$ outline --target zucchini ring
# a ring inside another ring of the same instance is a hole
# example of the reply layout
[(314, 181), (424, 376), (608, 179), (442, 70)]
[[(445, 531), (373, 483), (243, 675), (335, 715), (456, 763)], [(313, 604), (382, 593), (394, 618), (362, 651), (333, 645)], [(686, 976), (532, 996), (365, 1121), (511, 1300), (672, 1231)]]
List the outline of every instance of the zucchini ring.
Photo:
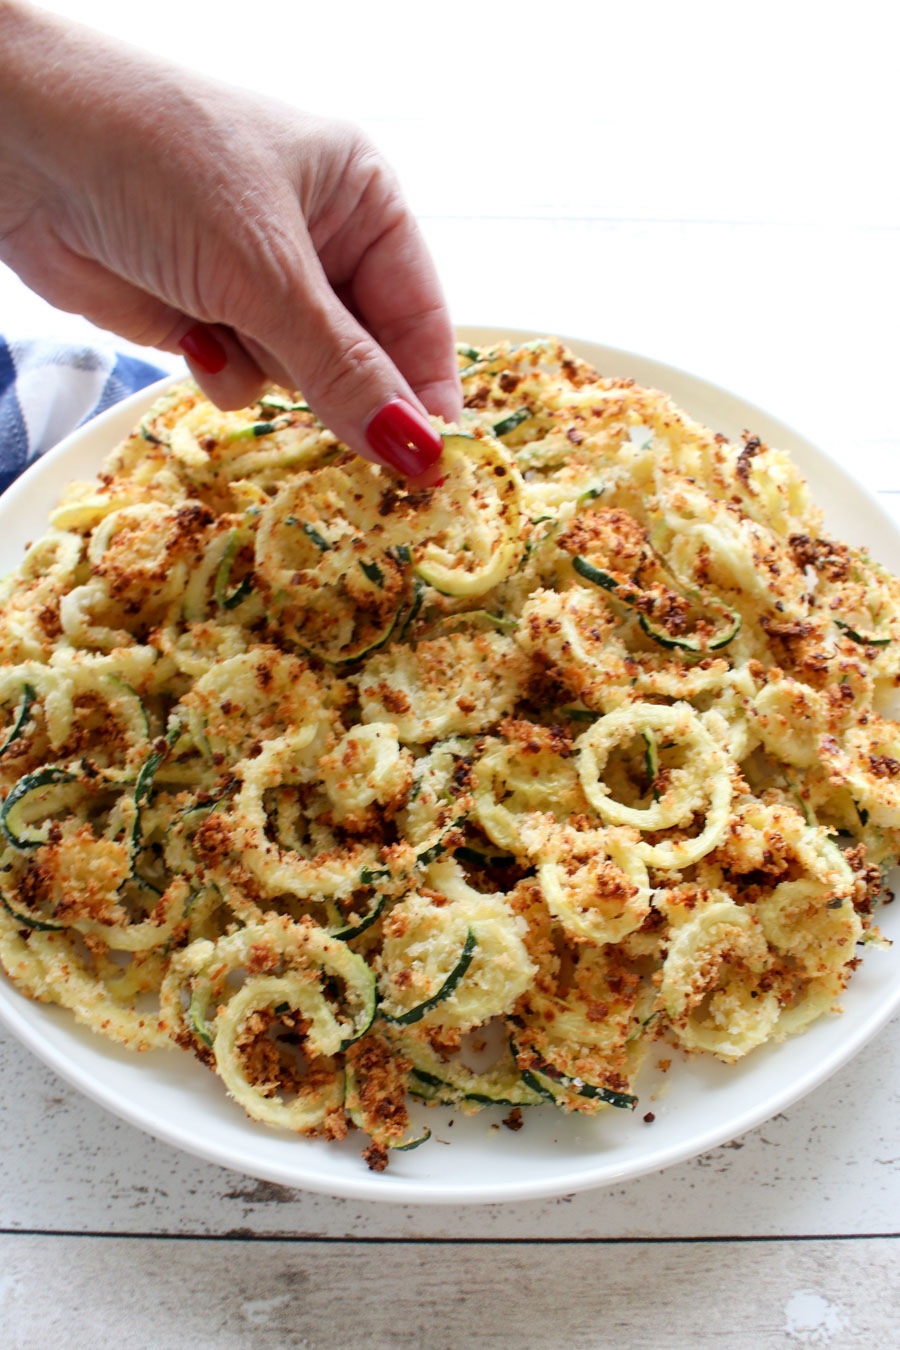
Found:
[[(301, 900), (340, 900), (348, 898), (357, 887), (388, 876), (388, 869), (381, 865), (381, 851), (368, 842), (349, 843), (343, 848), (326, 847), (319, 852), (312, 837), (307, 854), (281, 846), (269, 837), (269, 820), (265, 793), (285, 783), (301, 783), (314, 772), (317, 729), (313, 724), (266, 743), (258, 756), (239, 765), (242, 783), (229, 816), (223, 823), (230, 838), (231, 854), (254, 877), (264, 899), (288, 893)], [(247, 910), (237, 898), (234, 907), (244, 919), (260, 918), (260, 908), (252, 903)]]
[[(691, 706), (680, 702), (669, 707), (649, 704), (630, 705), (616, 710), (599, 719), (576, 743), (579, 779), (589, 803), (607, 823), (651, 832), (689, 825), (696, 812), (706, 810), (705, 827), (696, 838), (668, 840), (653, 844), (641, 840), (635, 847), (639, 857), (649, 866), (674, 868), (698, 861), (721, 840), (727, 827), (732, 796), (732, 778), (728, 758)], [(642, 807), (630, 807), (614, 800), (601, 776), (615, 745), (640, 733), (685, 746), (689, 753), (684, 766), (670, 769), (664, 787), (655, 800)]]
[(507, 741), (490, 740), (473, 766), (475, 816), (483, 832), (504, 852), (526, 859), (539, 856), (548, 836), (560, 822), (567, 822), (572, 814), (587, 810), (588, 803), (565, 745), (558, 747), (545, 728), (516, 723)]
[[(279, 976), (261, 976), (249, 980), (218, 1015), (212, 1049), (216, 1070), (231, 1096), (252, 1118), (273, 1127), (304, 1133), (315, 1132), (329, 1115), (340, 1110), (344, 1095), (344, 1074), (332, 1058), (325, 1056), (318, 1048), (320, 1041), (334, 1041), (333, 1029), (309, 983), (295, 971)], [(278, 1083), (271, 1078), (274, 1045), (267, 1039), (268, 1053), (264, 1060), (271, 1074), (261, 1082), (250, 1082), (245, 1061), (246, 1042), (255, 1047), (267, 1029), (268, 1013), (275, 1019), (289, 1012), (310, 1025), (305, 1037), (310, 1053), (305, 1079), (294, 1084), (295, 1094), (289, 1102), (277, 1094)]]
[(761, 978), (773, 961), (759, 922), (747, 909), (736, 904), (729, 896), (713, 900), (676, 929), (663, 966), (659, 997), (677, 1037), (687, 1048), (704, 1049), (731, 1063), (771, 1037), (782, 1012), (777, 992), (761, 984)]
[(415, 571), (432, 587), (445, 595), (479, 597), (513, 574), (523, 553), (520, 537), (521, 513), (521, 480), (513, 459), (501, 444), (479, 429), (472, 435), (445, 433), (440, 469), (445, 478), (439, 494), (435, 494), (420, 516), (426, 538), (412, 548)]
[(811, 979), (818, 979), (842, 970), (856, 957), (856, 945), (862, 937), (862, 924), (848, 893), (843, 895), (814, 878), (802, 877), (796, 880), (781, 882), (770, 894), (757, 902), (756, 911), (768, 943), (777, 951), (794, 959)]
[[(209, 1009), (214, 998), (219, 1009), (229, 1001), (228, 978), (243, 969), (298, 973), (310, 990), (304, 1006), (315, 1022), (315, 1045), (317, 1053), (332, 1057), (365, 1034), (374, 1019), (376, 1006), (375, 976), (363, 958), (308, 919), (295, 923), (282, 916), (270, 916), (264, 922), (250, 925), (215, 942), (200, 938), (174, 956), (161, 986), (161, 1009), (173, 1038), (194, 1040), (209, 1047), (213, 1045), (215, 1020), (209, 1021)], [(334, 1005), (325, 993), (324, 982), (328, 977), (343, 984), (342, 1007)], [(255, 976), (249, 975), (246, 982), (251, 984)]]
[(301, 474), (284, 486), (260, 516), (255, 542), (256, 572), (273, 616), (301, 647), (332, 664), (355, 661), (387, 639), (397, 622), (407, 591), (409, 565), (401, 503), (389, 523), (379, 510), (389, 484), (378, 468), (357, 459), (352, 464), (325, 467)]
[(450, 903), (436, 903), (429, 895), (412, 892), (396, 905), (384, 922), (385, 937), (379, 962), (380, 1016), (397, 1026), (410, 1026), (438, 1011), (441, 1024), (464, 1031), (510, 1011), (519, 995), (526, 989), (534, 969), (520, 931), (520, 923), (500, 896), (482, 895), (468, 888), (454, 863), (446, 862), (429, 869), (428, 880)]
[(539, 1104), (542, 1097), (527, 1085), (508, 1046), (504, 1046), (497, 1058), (487, 1069), (477, 1070), (471, 1068), (458, 1056), (448, 1059), (439, 1056), (425, 1037), (409, 1030), (395, 1033), (399, 1047), (412, 1064), (409, 1079), (409, 1090), (412, 1095), (428, 1101), (439, 1101), (446, 1104), (478, 1105), (527, 1106)]
[(552, 850), (561, 856), (540, 862), (537, 869), (537, 878), (549, 912), (562, 926), (573, 941), (603, 945), (618, 942), (641, 926), (650, 911), (651, 891), (646, 867), (635, 850), (636, 835), (631, 831), (592, 832), (585, 838), (575, 831), (560, 831), (553, 841)]

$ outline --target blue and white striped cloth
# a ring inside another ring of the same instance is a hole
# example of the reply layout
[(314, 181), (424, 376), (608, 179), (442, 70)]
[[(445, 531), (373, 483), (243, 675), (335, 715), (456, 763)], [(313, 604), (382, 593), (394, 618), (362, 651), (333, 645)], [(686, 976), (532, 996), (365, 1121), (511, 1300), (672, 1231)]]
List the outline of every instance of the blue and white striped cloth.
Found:
[(32, 462), (76, 428), (130, 394), (160, 378), (166, 372), (146, 361), (97, 346), (72, 344), (45, 339), (8, 341), (0, 337), (0, 493)]

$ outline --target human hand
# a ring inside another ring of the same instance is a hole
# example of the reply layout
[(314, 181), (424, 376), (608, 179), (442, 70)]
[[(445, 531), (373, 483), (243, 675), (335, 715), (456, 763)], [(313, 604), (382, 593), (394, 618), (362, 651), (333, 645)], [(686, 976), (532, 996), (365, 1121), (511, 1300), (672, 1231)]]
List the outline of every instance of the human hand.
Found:
[(452, 331), (433, 264), (391, 171), (356, 129), (214, 83), (25, 6), (0, 2), (0, 173), (5, 185), (0, 211), (0, 256), (42, 297), (136, 343), (184, 353), (196, 379), (216, 405), (229, 409), (252, 403), (267, 378), (301, 391), (320, 420), (356, 452), (411, 476), (427, 471), (440, 455), (441, 442), (422, 413), (456, 419), (462, 405)]

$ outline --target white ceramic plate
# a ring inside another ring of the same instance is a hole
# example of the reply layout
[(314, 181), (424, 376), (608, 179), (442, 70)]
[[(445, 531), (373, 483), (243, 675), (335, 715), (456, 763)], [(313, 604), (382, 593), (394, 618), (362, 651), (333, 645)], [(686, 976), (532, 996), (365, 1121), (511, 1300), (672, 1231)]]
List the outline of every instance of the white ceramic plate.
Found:
[[(488, 1202), (565, 1194), (618, 1181), (682, 1161), (746, 1131), (796, 1101), (848, 1061), (900, 1006), (900, 904), (885, 909), (878, 922), (896, 944), (890, 952), (868, 951), (844, 998), (844, 1015), (820, 1020), (801, 1038), (758, 1050), (734, 1068), (709, 1059), (675, 1060), (664, 1077), (652, 1062), (669, 1053), (662, 1045), (638, 1083), (640, 1102), (634, 1114), (610, 1110), (595, 1118), (565, 1117), (548, 1107), (527, 1112), (525, 1128), (514, 1134), (499, 1124), (505, 1111), (495, 1107), (470, 1118), (444, 1108), (420, 1111), (434, 1132), (432, 1141), (412, 1153), (394, 1155), (386, 1174), (370, 1174), (361, 1159), (359, 1133), (339, 1145), (302, 1139), (255, 1124), (227, 1097), (219, 1080), (181, 1051), (136, 1056), (81, 1029), (65, 1011), (29, 1002), (0, 976), (0, 1018), (26, 1046), (78, 1089), (130, 1123), (197, 1156), (278, 1183), (341, 1196), (397, 1202)], [(900, 535), (880, 506), (843, 469), (782, 423), (736, 396), (674, 368), (614, 349), (572, 340), (572, 345), (604, 374), (634, 377), (638, 382), (664, 389), (701, 421), (735, 439), (746, 428), (790, 452), (809, 479), (832, 532), (848, 541), (866, 544), (880, 561), (900, 573)], [(66, 481), (93, 477), (106, 453), (129, 432), (169, 379), (133, 396), (67, 439), (32, 467), (0, 500), (0, 573), (16, 564), (26, 541), (40, 535)], [(491, 342), (504, 335), (532, 335), (471, 328), (460, 335), (473, 342)], [(652, 1124), (642, 1123), (647, 1111), (656, 1117)]]

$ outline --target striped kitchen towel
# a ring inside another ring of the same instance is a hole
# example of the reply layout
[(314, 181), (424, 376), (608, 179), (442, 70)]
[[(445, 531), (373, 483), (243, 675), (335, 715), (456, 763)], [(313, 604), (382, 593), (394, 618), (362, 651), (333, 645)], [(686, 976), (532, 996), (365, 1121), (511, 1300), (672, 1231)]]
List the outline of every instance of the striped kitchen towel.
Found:
[(32, 462), (77, 427), (130, 394), (160, 378), (165, 371), (138, 358), (118, 353), (113, 348), (67, 343), (46, 339), (8, 341), (0, 337), (0, 492), (5, 488)]

